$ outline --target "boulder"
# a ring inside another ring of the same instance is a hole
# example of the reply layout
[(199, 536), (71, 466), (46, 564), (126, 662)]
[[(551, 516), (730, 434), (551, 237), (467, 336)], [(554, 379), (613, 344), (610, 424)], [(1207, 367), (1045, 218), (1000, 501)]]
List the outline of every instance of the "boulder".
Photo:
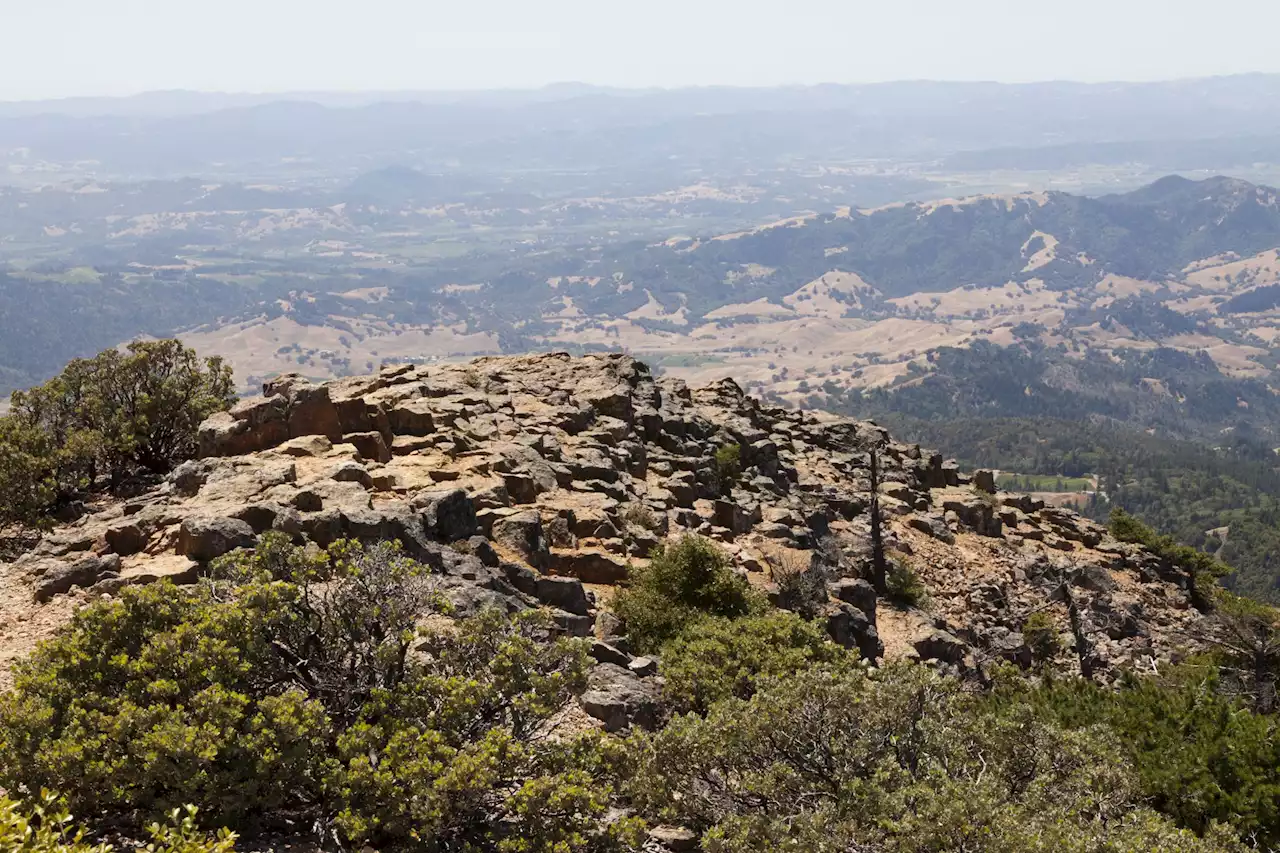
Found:
[(104, 538), (111, 553), (121, 556), (130, 556), (143, 550), (147, 543), (147, 534), (137, 522), (126, 522), (109, 527), (104, 533)]
[(846, 603), (840, 603), (828, 617), (828, 632), (834, 642), (847, 648), (856, 648), (864, 659), (875, 661), (884, 656), (884, 648), (875, 627), (862, 611)]
[(649, 841), (660, 849), (666, 850), (672, 853), (692, 853), (700, 848), (700, 839), (697, 833), (685, 827), (657, 826), (649, 829), (647, 835)]
[(906, 519), (906, 525), (946, 544), (954, 544), (955, 536), (947, 525), (944, 519), (935, 514), (927, 515), (912, 515)]
[(491, 539), (524, 558), (530, 565), (540, 569), (546, 568), (550, 561), (550, 554), (540, 515), (536, 511), (531, 510), (513, 514), (497, 520), (492, 524)]
[(340, 463), (329, 472), (329, 479), (339, 482), (354, 482), (367, 489), (372, 488), (372, 479), (367, 467), (357, 462), (348, 460)]
[(392, 455), (384, 437), (379, 431), (365, 431), (346, 435), (343, 440), (353, 445), (361, 458), (382, 463), (389, 462)]
[(615, 664), (601, 663), (594, 666), (588, 677), (588, 688), (579, 699), (581, 707), (592, 717), (602, 722), (606, 731), (619, 732), (631, 726), (654, 729), (660, 720), (661, 712), (659, 690), (653, 681), (642, 679), (627, 669)]
[(556, 551), (550, 554), (548, 568), (552, 573), (578, 579), (584, 582), (596, 584), (616, 584), (627, 580), (629, 576), (629, 563), (624, 559), (606, 551), (594, 549), (584, 549), (573, 551)]
[(559, 632), (575, 638), (586, 638), (592, 636), (593, 620), (589, 615), (574, 614), (558, 609), (552, 611), (552, 620)]
[(207, 481), (208, 477), (208, 468), (206, 464), (196, 460), (188, 460), (173, 469), (168, 476), (167, 481), (172, 485), (174, 492), (181, 496), (191, 496), (196, 494)]
[(469, 538), (477, 533), (478, 525), (475, 506), (465, 490), (457, 488), (444, 488), (421, 492), (412, 499), (412, 505), (421, 512), (426, 533), (439, 541), (452, 542)]
[(431, 410), (432, 406), (431, 401), (425, 398), (417, 398), (402, 401), (391, 408), (388, 414), (390, 426), (395, 435), (414, 436), (429, 436), (435, 432), (435, 425)]
[(870, 621), (874, 625), (876, 621), (877, 596), (874, 588), (871, 583), (863, 579), (854, 579), (846, 578), (837, 581), (830, 585), (831, 592), (841, 601), (849, 604), (861, 611)]
[(1089, 564), (1082, 567), (1074, 576), (1075, 584), (1085, 589), (1100, 593), (1109, 593), (1115, 590), (1118, 585), (1107, 569), (1101, 566)]
[(608, 663), (620, 666), (629, 667), (632, 662), (631, 657), (611, 644), (597, 639), (592, 642), (590, 652), (593, 659), (600, 663)]
[(325, 385), (311, 385), (304, 380), (300, 382), (294, 381), (289, 385), (287, 393), (289, 404), (288, 424), (289, 436), (294, 437), (310, 435), (322, 435), (334, 440), (339, 440), (344, 433), (338, 411), (330, 396), (330, 388)]
[(256, 534), (273, 529), (277, 518), (286, 510), (283, 506), (273, 503), (265, 502), (247, 505), (233, 512), (230, 517), (247, 522)]
[(108, 556), (88, 555), (70, 563), (54, 560), (49, 561), (40, 567), (38, 575), (35, 579), (33, 593), (36, 602), (46, 602), (56, 595), (65, 593), (76, 587), (91, 587), (107, 576), (118, 575), (121, 563), (118, 555), (113, 554)]
[(658, 674), (659, 662), (653, 657), (643, 656), (632, 659), (628, 665), (628, 669), (639, 677), (646, 678)]
[(963, 661), (968, 651), (968, 646), (962, 641), (949, 632), (941, 630), (935, 630), (929, 636), (917, 641), (914, 646), (921, 660), (937, 660), (952, 664), (959, 664)]
[(541, 602), (576, 615), (588, 615), (590, 611), (590, 603), (582, 583), (576, 579), (553, 577), (538, 577), (535, 582), (534, 595)]
[(175, 553), (186, 556), (197, 562), (204, 563), (217, 558), (237, 548), (250, 548), (256, 543), (254, 529), (245, 521), (229, 517), (209, 516), (184, 519), (180, 527)]

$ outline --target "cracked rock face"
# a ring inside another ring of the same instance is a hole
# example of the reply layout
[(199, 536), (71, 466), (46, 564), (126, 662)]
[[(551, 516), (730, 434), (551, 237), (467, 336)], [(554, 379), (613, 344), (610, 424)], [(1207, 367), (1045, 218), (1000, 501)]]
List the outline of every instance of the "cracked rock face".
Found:
[[(550, 607), (561, 631), (610, 637), (617, 626), (600, 633), (608, 592), (667, 538), (694, 532), (718, 542), (753, 583), (768, 588), (770, 568), (790, 561), (819, 567), (830, 595), (822, 615), (837, 639), (869, 656), (918, 656), (963, 673), (995, 660), (1029, 661), (1020, 631), (1031, 612), (1049, 612), (1068, 641), (1060, 663), (1070, 666), (1072, 652), (1062, 588), (1067, 584), (1105, 672), (1165, 659), (1207, 631), (1178, 574), (1143, 549), (1118, 543), (1093, 522), (1020, 496), (1000, 494), (985, 474), (974, 482), (939, 455), (895, 441), (878, 425), (763, 406), (728, 379), (701, 389), (652, 375), (645, 365), (624, 355), (538, 355), (485, 358), (459, 365), (387, 367), (377, 374), (318, 384), (288, 374), (200, 426), (200, 458), (179, 466), (161, 487), (125, 503), (110, 503), (45, 537), (11, 567), (41, 601), (81, 588), (103, 593), (163, 578), (189, 582), (221, 555), (271, 530), (323, 546), (341, 537), (401, 540), (408, 553), (427, 563), (459, 609)], [(870, 453), (878, 459), (885, 541), (894, 557), (914, 569), (929, 594), (922, 608), (889, 607), (863, 580), (867, 555)], [(644, 677), (609, 660), (594, 693), (611, 726), (652, 716)], [(730, 444), (739, 448), (736, 477), (719, 470), (716, 452)]]

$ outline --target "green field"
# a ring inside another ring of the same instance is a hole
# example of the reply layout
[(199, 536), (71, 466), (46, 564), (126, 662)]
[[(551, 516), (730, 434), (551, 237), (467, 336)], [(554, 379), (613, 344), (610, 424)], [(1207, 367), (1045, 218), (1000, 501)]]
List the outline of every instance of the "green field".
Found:
[(1012, 491), (1035, 492), (1080, 492), (1094, 489), (1093, 479), (1086, 477), (1063, 477), (1052, 475), (1001, 473), (997, 479), (997, 486)]

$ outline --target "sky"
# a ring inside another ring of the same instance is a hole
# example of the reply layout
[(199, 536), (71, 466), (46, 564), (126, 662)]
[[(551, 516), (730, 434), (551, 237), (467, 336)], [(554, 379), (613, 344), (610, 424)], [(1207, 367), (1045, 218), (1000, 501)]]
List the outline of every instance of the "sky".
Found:
[(231, 92), (439, 90), (536, 87), (568, 81), (627, 87), (850, 83), (908, 79), (1026, 81), (1047, 80), (1153, 80), (1252, 72), (1280, 72), (1280, 2), (1276, 0), (1019, 0), (535, 0), (0, 0), (0, 16), (6, 36), (0, 55), (0, 101), (127, 94), (167, 89)]

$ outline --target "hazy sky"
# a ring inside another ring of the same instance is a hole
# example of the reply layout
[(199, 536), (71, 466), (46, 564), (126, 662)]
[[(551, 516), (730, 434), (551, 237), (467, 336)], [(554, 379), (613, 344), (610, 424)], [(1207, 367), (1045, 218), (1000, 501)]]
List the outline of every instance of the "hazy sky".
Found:
[(1049, 79), (1144, 80), (1257, 71), (1280, 72), (1280, 0), (738, 0), (226, 0), (0, 0), (5, 39), (0, 55), (0, 99), (129, 94), (158, 88), (236, 91), (433, 89), (531, 87), (568, 80), (622, 86), (738, 85), (928, 79), (1024, 81)]

